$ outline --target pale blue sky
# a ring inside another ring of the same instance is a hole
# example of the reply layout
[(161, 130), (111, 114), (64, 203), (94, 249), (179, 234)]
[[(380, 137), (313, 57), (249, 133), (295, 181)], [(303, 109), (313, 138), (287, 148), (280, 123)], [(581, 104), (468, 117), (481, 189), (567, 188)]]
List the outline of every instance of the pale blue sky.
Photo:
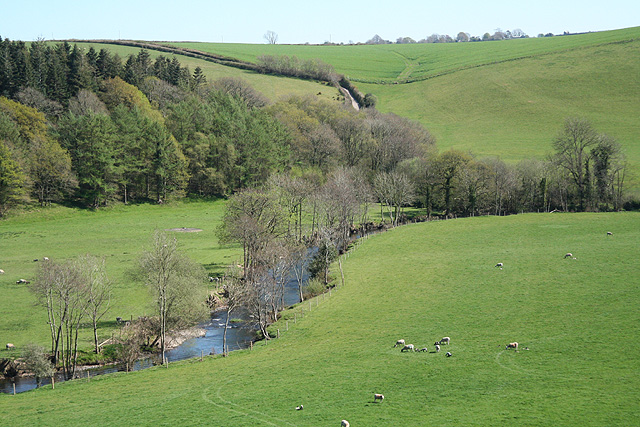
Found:
[(264, 43), (263, 35), (269, 30), (276, 32), (280, 43), (309, 43), (365, 41), (375, 34), (393, 41), (404, 35), (418, 40), (434, 33), (454, 35), (461, 31), (480, 36), (486, 32), (492, 33), (498, 28), (503, 30), (519, 28), (528, 34), (597, 31), (640, 26), (640, 0), (533, 0), (526, 2), (520, 0), (502, 1), (465, 0), (343, 1), (328, 0), (313, 2), (286, 0), (239, 1), (193, 0), (176, 1), (162, 0), (88, 2), (75, 0), (0, 0), (0, 36), (14, 40), (55, 39), (99, 39), (187, 40), (217, 42)]

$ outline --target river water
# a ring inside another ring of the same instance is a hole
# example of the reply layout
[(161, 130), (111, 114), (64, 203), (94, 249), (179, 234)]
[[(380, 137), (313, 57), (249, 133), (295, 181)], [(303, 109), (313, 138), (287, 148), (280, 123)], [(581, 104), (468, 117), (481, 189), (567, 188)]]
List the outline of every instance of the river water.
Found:
[[(187, 340), (179, 346), (166, 352), (167, 359), (172, 362), (208, 355), (212, 353), (219, 354), (223, 352), (223, 340), (224, 326), (226, 319), (226, 312), (222, 311), (213, 313), (210, 319), (198, 326), (206, 331), (205, 335)], [(245, 327), (243, 322), (230, 322), (227, 331), (227, 344), (229, 351), (248, 348), (255, 335), (253, 330)], [(298, 282), (293, 272), (285, 286), (285, 306), (289, 306), (300, 302), (298, 286)], [(78, 373), (80, 379), (114, 372), (125, 371), (125, 365), (110, 365), (86, 369)], [(15, 383), (15, 389), (16, 393), (27, 391), (37, 388), (35, 378), (29, 377), (18, 377)], [(0, 393), (13, 393), (13, 383), (7, 379), (0, 379)], [(140, 370), (153, 366), (152, 357), (135, 362), (134, 370)], [(309, 276), (305, 263), (303, 283), (307, 283)], [(64, 381), (62, 374), (56, 376), (55, 382), (60, 382)], [(314, 254), (316, 250), (310, 249), (307, 260)], [(42, 385), (50, 384), (50, 379), (43, 379)]]

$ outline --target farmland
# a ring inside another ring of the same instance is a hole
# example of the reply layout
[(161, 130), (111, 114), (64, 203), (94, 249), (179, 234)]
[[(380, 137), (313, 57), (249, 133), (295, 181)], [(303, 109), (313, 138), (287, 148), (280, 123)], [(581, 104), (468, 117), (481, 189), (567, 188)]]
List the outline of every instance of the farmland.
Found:
[[(531, 214), (506, 217), (486, 217), (408, 225), (367, 239), (344, 263), (346, 284), (320, 303), (285, 332), (285, 324), (274, 325), (283, 331), (281, 338), (223, 358), (177, 363), (169, 367), (64, 384), (15, 396), (0, 396), (3, 422), (50, 424), (86, 424), (98, 418), (108, 425), (124, 422), (147, 425), (162, 423), (237, 425), (335, 425), (345, 417), (353, 426), (392, 425), (402, 418), (404, 424), (418, 426), (432, 423), (493, 425), (516, 421), (528, 425), (552, 424), (575, 425), (624, 425), (638, 416), (638, 335), (637, 278), (640, 274), (638, 246), (640, 215), (629, 214)], [(452, 358), (440, 353), (402, 353), (392, 345), (399, 338), (431, 349), (434, 340), (450, 335)], [(506, 342), (519, 341), (520, 352), (504, 350)], [(372, 393), (384, 393), (385, 401), (374, 404)], [(503, 271), (494, 267), (497, 261), (505, 263)], [(570, 250), (576, 259), (562, 258)], [(304, 411), (294, 411), (298, 404), (304, 404)]]

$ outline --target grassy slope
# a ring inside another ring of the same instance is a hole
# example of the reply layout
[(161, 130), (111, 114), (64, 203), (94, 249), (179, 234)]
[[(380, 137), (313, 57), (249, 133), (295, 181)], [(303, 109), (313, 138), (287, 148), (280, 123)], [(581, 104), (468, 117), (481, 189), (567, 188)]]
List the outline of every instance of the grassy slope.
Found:
[[(184, 227), (201, 228), (201, 233), (174, 233), (184, 251), (197, 262), (201, 263), (211, 272), (217, 271), (241, 257), (238, 248), (220, 247), (215, 236), (215, 230), (222, 216), (224, 201), (211, 202), (186, 202), (173, 205), (156, 206), (148, 205), (120, 206), (95, 212), (62, 208), (45, 209), (38, 213), (31, 213), (0, 221), (0, 266), (6, 273), (0, 276), (0, 285), (3, 291), (0, 301), (0, 343), (12, 342), (18, 346), (28, 342), (48, 343), (48, 332), (44, 308), (36, 307), (35, 299), (25, 285), (19, 285), (14, 282), (22, 278), (34, 280), (38, 264), (32, 260), (46, 256), (54, 260), (65, 260), (86, 253), (105, 257), (108, 275), (114, 284), (113, 305), (104, 320), (113, 323), (116, 316), (127, 318), (144, 314), (150, 311), (148, 290), (142, 284), (132, 279), (130, 273), (143, 249), (149, 244), (154, 230)], [(87, 329), (85, 339), (88, 345), (91, 339)], [(107, 323), (106, 327), (114, 325)]]
[[(500, 425), (514, 420), (520, 425), (628, 425), (640, 416), (638, 367), (640, 310), (638, 304), (640, 214), (535, 214), (507, 217), (475, 218), (407, 226), (369, 239), (344, 263), (347, 284), (273, 342), (223, 358), (173, 364), (170, 368), (109, 376), (87, 383), (80, 381), (16, 396), (0, 396), (0, 419), (6, 423), (49, 425), (89, 423), (151, 425), (163, 424), (256, 426), (260, 425), (303, 426), (336, 425), (345, 417), (355, 426), (408, 425)], [(417, 345), (428, 345), (444, 335), (452, 336), (451, 359), (441, 354), (401, 353), (391, 345), (401, 337)], [(516, 340), (531, 351), (504, 351), (505, 343)], [(374, 391), (386, 394), (384, 403), (371, 403)], [(577, 260), (561, 258), (566, 251), (572, 251)], [(504, 271), (493, 267), (497, 260), (505, 264)], [(293, 409), (302, 402), (304, 411)]]

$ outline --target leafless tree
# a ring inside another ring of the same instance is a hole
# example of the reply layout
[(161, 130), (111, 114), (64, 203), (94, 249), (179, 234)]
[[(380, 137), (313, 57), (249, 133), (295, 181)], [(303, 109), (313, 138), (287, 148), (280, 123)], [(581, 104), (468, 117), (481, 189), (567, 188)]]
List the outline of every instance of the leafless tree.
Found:
[(278, 39), (278, 34), (271, 30), (268, 30), (263, 36), (265, 40), (266, 40), (268, 44), (272, 44), (273, 45), (277, 43)]
[(160, 347), (163, 365), (165, 363), (166, 339), (167, 334), (173, 330), (190, 326), (202, 318), (206, 314), (205, 298), (204, 294), (205, 288), (204, 283), (205, 273), (201, 266), (197, 265), (178, 250), (177, 240), (162, 232), (155, 232), (150, 248), (144, 252), (140, 260), (140, 265), (145, 278), (145, 282), (152, 292), (156, 305), (156, 309), (160, 322)]
[(224, 77), (214, 81), (213, 86), (217, 90), (242, 100), (251, 108), (258, 108), (263, 107), (269, 103), (269, 101), (264, 95), (253, 88), (246, 80), (235, 77)]
[(82, 265), (76, 260), (64, 263), (57, 263), (46, 259), (39, 266), (36, 280), (31, 289), (47, 309), (52, 341), (53, 364), (57, 363), (59, 352), (62, 353), (63, 368), (67, 379), (74, 378), (77, 356), (78, 334), (81, 321), (84, 316), (87, 303), (87, 285), (82, 279)]
[(87, 296), (88, 300), (85, 309), (86, 314), (90, 319), (93, 327), (94, 343), (94, 350), (96, 354), (100, 352), (98, 340), (98, 321), (106, 314), (110, 307), (112, 285), (106, 275), (105, 263), (104, 258), (99, 258), (89, 255), (81, 256), (79, 261), (83, 275), (83, 279), (87, 285)]
[(381, 172), (374, 179), (374, 191), (381, 204), (387, 206), (388, 213), (392, 224), (397, 227), (402, 207), (412, 202), (415, 196), (413, 185), (405, 174), (394, 172), (389, 173)]

